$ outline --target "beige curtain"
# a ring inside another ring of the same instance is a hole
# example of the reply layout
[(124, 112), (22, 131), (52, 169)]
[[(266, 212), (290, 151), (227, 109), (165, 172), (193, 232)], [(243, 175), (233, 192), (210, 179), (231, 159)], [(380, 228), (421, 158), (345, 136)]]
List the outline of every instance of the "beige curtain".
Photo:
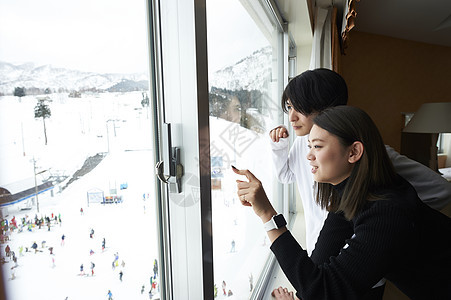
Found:
[(332, 10), (331, 7), (327, 8), (317, 7), (314, 8), (314, 26), (312, 48), (310, 64), (309, 69), (321, 68), (325, 68), (332, 69), (331, 54), (331, 49), (332, 51), (331, 42), (331, 14)]
[(349, 42), (349, 33), (355, 25), (355, 19), (357, 15), (355, 7), (355, 3), (361, 0), (346, 0), (343, 10), (343, 19), (341, 27), (337, 26), (338, 22), (337, 8), (333, 6), (333, 2), (322, 1), (320, 6), (313, 6), (312, 1), (307, 1), (311, 4), (308, 8), (312, 10), (311, 14), (313, 17), (313, 38), (311, 58), (309, 69), (320, 68), (327, 68), (335, 71), (340, 74), (341, 70), (340, 67), (341, 55), (345, 55), (345, 50), (348, 46)]

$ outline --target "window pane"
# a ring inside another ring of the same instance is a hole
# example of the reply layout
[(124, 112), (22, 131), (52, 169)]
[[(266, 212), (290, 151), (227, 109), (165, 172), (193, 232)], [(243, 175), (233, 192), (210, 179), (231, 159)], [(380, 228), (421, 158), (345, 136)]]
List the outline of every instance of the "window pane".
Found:
[[(269, 20), (261, 7), (245, 3), (246, 9), (239, 0), (216, 1), (210, 0), (207, 4), (209, 77), (210, 95), (210, 128), (211, 150), (213, 216), (214, 264), (214, 277), (219, 296), (231, 292), (238, 299), (244, 299), (249, 297), (269, 256), (269, 241), (260, 221), (251, 208), (243, 207), (237, 197), (235, 179), (239, 178), (234, 174), (229, 166), (233, 165), (240, 169), (249, 169), (261, 180), (270, 199), (276, 200), (280, 187), (274, 180), (268, 134), (269, 129), (282, 123), (279, 102), (281, 78), (279, 74), (281, 34)], [(281, 212), (281, 199), (273, 205)]]
[(154, 136), (151, 119), (148, 63), (146, 2), (142, 0), (124, 1), (94, 1), (19, 0), (0, 2), (0, 195), (2, 221), (1, 249), (2, 265), (8, 299), (106, 299), (110, 290), (114, 299), (148, 299), (152, 281), (157, 283), (152, 292), (158, 296), (158, 274), (154, 277), (154, 263), (158, 256), (154, 186), (154, 161), (152, 143)]

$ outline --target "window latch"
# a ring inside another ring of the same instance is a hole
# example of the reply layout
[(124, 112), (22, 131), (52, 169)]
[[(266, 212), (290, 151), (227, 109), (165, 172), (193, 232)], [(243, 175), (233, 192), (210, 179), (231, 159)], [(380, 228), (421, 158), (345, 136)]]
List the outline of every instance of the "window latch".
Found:
[[(182, 193), (182, 184), (181, 179), (184, 174), (184, 169), (181, 163), (181, 149), (178, 147), (171, 147), (171, 135), (170, 124), (165, 123), (163, 129), (163, 161), (158, 162), (155, 167), (157, 176), (159, 180), (168, 185), (170, 193)], [(169, 173), (165, 175), (165, 171)]]

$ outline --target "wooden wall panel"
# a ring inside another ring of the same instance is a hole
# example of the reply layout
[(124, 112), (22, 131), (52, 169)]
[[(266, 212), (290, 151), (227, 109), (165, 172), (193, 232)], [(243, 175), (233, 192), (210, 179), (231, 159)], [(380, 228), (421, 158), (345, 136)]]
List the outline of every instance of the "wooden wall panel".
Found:
[(404, 119), (400, 112), (415, 112), (424, 102), (438, 102), (451, 101), (451, 48), (415, 42), (377, 35), (360, 32), (354, 29), (350, 34), (349, 46), (341, 62), (341, 72), (349, 87), (349, 105), (357, 106), (367, 111), (376, 123), (381, 133), (385, 143), (400, 151), (401, 135)]

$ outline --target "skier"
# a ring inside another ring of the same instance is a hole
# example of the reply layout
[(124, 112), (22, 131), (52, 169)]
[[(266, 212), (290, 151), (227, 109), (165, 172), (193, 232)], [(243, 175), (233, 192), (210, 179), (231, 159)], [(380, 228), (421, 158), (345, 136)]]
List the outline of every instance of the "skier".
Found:
[(95, 265), (92, 261), (91, 264), (91, 269), (92, 277), (94, 274), (94, 269)]
[(82, 263), (80, 266), (80, 275), (85, 275), (84, 271), (84, 267)]
[(122, 278), (123, 274), (122, 269), (119, 273), (119, 278), (122, 283)]
[(81, 208), (80, 211), (81, 215), (85, 214), (84, 213), (83, 208)]
[(118, 259), (119, 261), (119, 256), (117, 251), (115, 254), (115, 262), (114, 260), (115, 267), (118, 267), (119, 266)]
[(109, 289), (107, 295), (108, 296), (108, 300), (112, 300), (113, 298), (112, 297), (112, 293)]
[(222, 285), (223, 295), (226, 296), (227, 295), (226, 290), (226, 283), (223, 279)]
[(17, 223), (15, 217), (14, 215), (10, 223), (11, 225), (11, 229), (14, 230), (12, 229), (17, 228)]
[(95, 231), (91, 228), (90, 234), (90, 238), (93, 238), (94, 232)]
[(158, 264), (156, 258), (154, 261), (153, 271), (154, 273), (154, 280), (158, 274)]
[(235, 252), (235, 242), (233, 239), (231, 243), (232, 247), (230, 251), (231, 252)]
[(36, 242), (34, 242), (31, 247), (31, 248), (35, 250), (35, 253), (37, 253), (38, 249), (37, 251), (37, 247), (38, 247)]
[(145, 289), (145, 287), (143, 283), (141, 290), (141, 293), (142, 295)]
[(105, 238), (103, 238), (102, 245), (102, 253), (104, 251), (106, 242), (105, 243)]
[(10, 247), (8, 244), (5, 249), (6, 257), (8, 257), (9, 259), (10, 255)]
[(61, 238), (61, 246), (64, 246), (65, 242), (65, 235), (63, 234)]
[(17, 260), (17, 256), (16, 258), (14, 251), (11, 251), (12, 255), (12, 259), (15, 265), (13, 266), (16, 267), (18, 266)]

